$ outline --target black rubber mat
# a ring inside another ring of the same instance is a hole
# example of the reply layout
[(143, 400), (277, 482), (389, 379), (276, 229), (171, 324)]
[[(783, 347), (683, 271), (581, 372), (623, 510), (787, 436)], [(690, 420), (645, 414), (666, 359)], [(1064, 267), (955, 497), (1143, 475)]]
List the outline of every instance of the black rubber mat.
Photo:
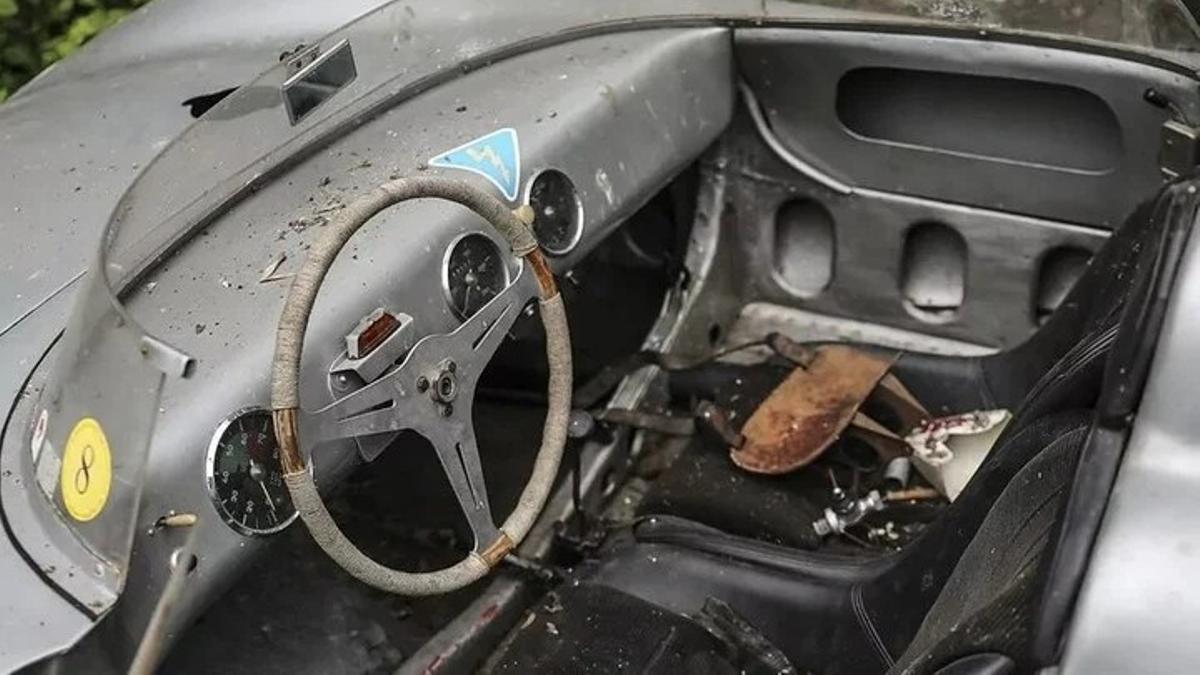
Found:
[(585, 583), (565, 586), (549, 596), (529, 614), (483, 672), (498, 674), (580, 675), (593, 674), (644, 673), (711, 675), (731, 675), (738, 672), (722, 655), (718, 644), (707, 632), (689, 618), (669, 612), (636, 597), (614, 589)]
[(829, 491), (821, 473), (799, 472), (783, 476), (762, 476), (750, 474), (733, 465), (726, 449), (714, 447), (701, 440), (691, 444), (651, 487), (638, 510), (640, 515), (668, 514), (700, 522), (728, 533), (804, 549), (815, 549), (821, 542), (811, 524), (821, 516), (822, 510), (813, 500)]

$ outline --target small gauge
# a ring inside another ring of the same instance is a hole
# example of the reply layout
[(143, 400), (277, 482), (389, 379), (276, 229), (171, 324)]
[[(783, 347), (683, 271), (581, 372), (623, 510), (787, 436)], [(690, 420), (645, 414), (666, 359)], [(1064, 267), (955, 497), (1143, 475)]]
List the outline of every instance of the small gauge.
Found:
[(533, 230), (540, 247), (551, 255), (563, 255), (571, 251), (578, 242), (582, 233), (582, 206), (574, 185), (567, 175), (557, 170), (548, 169), (541, 172), (530, 182), (527, 201), (534, 213)]
[(469, 318), (504, 289), (510, 281), (504, 255), (499, 246), (487, 236), (476, 232), (463, 235), (456, 239), (447, 251), (443, 272), (443, 290), (451, 307), (462, 320)]
[(223, 520), (235, 530), (245, 535), (263, 535), (278, 532), (291, 523), (297, 515), (284, 481), (277, 453), (278, 447), (271, 413), (261, 409), (250, 409), (237, 412), (219, 425), (209, 449), (206, 466), (208, 490), (215, 507)]

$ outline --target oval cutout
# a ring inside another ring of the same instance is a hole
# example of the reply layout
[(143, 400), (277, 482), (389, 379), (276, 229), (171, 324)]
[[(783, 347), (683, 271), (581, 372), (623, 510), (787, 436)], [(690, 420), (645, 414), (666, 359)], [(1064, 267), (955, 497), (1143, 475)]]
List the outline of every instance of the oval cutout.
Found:
[(870, 66), (849, 71), (838, 82), (836, 106), (838, 118), (849, 131), (862, 138), (938, 152), (990, 160), (1102, 173), (1120, 165), (1123, 153), (1121, 128), (1115, 113), (1105, 101), (1089, 91), (1069, 85), (1014, 78)]
[(901, 262), (901, 290), (906, 308), (915, 317), (931, 323), (942, 323), (953, 319), (966, 299), (966, 280), (967, 248), (965, 240), (955, 229), (937, 222), (925, 222), (912, 226), (906, 235)]
[(1085, 270), (1092, 256), (1091, 252), (1083, 248), (1072, 246), (1060, 246), (1049, 250), (1042, 257), (1038, 270), (1033, 309), (1034, 319), (1039, 325), (1045, 322), (1056, 309), (1060, 306)]
[(835, 223), (831, 213), (819, 202), (808, 199), (797, 199), (785, 202), (776, 210), (773, 259), (775, 270), (780, 282), (790, 291), (798, 295), (810, 297), (821, 293), (833, 280), (836, 245)]

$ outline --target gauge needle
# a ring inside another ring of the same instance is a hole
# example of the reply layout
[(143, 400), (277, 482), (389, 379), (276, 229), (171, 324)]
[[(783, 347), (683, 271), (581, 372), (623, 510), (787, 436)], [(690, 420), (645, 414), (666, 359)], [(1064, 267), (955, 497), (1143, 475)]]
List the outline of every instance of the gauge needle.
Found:
[(266, 499), (267, 506), (269, 507), (273, 515), (277, 520), (278, 516), (273, 501), (262, 479), (264, 472), (261, 466), (252, 459), (250, 461), (250, 477), (258, 483)]
[(258, 479), (258, 483), (266, 499), (266, 502), (271, 511), (273, 516), (278, 520), (278, 516), (273, 501), (269, 492), (262, 481)]

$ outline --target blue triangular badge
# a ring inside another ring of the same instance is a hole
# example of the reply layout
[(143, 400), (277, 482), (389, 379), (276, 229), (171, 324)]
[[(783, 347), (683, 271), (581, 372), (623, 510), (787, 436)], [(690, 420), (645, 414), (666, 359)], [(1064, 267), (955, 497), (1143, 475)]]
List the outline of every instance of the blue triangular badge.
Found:
[(505, 198), (511, 201), (516, 199), (520, 180), (520, 154), (517, 134), (514, 128), (503, 128), (480, 137), (433, 157), (429, 162), (431, 166), (460, 169), (472, 172), (485, 177), (501, 191)]

